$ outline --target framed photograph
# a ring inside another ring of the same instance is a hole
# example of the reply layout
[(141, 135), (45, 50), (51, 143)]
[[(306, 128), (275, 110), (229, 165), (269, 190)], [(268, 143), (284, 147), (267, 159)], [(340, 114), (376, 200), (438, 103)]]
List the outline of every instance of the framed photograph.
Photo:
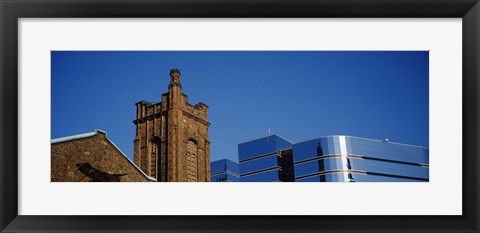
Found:
[(479, 5), (477, 0), (454, 1), (433, 0), (397, 1), (236, 1), (97, 1), (81, 0), (39, 1), (1, 1), (1, 77), (0, 232), (166, 232), (246, 231), (351, 232), (393, 231), (398, 232), (479, 232), (478, 167)]

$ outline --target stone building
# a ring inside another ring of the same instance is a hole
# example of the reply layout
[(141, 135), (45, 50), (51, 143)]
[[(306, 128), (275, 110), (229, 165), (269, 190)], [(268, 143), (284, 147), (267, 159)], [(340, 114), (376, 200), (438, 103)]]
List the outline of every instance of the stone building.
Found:
[(107, 137), (104, 131), (99, 130), (89, 133), (61, 138), (51, 140), (51, 182), (81, 182), (85, 181), (108, 182), (147, 182), (151, 181), (168, 182), (210, 182), (210, 143), (208, 135), (209, 124), (207, 117), (208, 106), (203, 103), (192, 105), (188, 103), (188, 97), (181, 92), (180, 73), (179, 69), (171, 69), (170, 74), (170, 80), (169, 91), (161, 95), (161, 102), (153, 104), (143, 100), (136, 104), (136, 118), (133, 122), (136, 126), (136, 132), (134, 140), (134, 162), (130, 161)]
[(147, 175), (155, 178), (160, 182), (210, 182), (210, 143), (208, 135), (208, 128), (210, 124), (207, 118), (208, 106), (201, 102), (195, 105), (189, 104), (187, 95), (183, 94), (180, 79), (181, 72), (177, 69), (172, 69), (170, 72), (170, 82), (167, 93), (162, 94), (160, 102), (154, 104), (143, 100), (136, 103), (136, 118), (133, 122), (136, 127), (136, 132), (134, 140), (134, 161)]
[(154, 178), (148, 176), (132, 162), (107, 138), (107, 134), (103, 131), (99, 130), (95, 130), (94, 132), (55, 139), (51, 140), (51, 182), (156, 182)]

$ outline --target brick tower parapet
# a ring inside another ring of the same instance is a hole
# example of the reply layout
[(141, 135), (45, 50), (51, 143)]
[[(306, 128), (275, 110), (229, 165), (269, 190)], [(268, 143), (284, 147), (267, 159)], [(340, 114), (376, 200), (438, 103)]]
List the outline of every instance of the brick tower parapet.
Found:
[(195, 105), (188, 104), (188, 96), (182, 93), (180, 79), (181, 74), (179, 69), (172, 69), (170, 72), (170, 83), (168, 87), (169, 91), (163, 94), (159, 103), (151, 103), (144, 100), (136, 103), (136, 118), (133, 122), (136, 127), (136, 134), (134, 140), (134, 161), (146, 174), (155, 178), (161, 182), (210, 182), (210, 143), (208, 135), (208, 128), (210, 124), (208, 121), (208, 106), (201, 102)]

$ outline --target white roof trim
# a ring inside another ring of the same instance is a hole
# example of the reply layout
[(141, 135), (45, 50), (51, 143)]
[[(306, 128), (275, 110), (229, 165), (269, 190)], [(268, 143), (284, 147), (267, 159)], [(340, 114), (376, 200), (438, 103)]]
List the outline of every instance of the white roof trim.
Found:
[(95, 131), (93, 132), (92, 132), (81, 134), (70, 136), (59, 138), (53, 139), (51, 140), (51, 144), (53, 144), (68, 141), (84, 138), (91, 137), (97, 135), (97, 132)]
[(145, 173), (134, 163), (110, 140), (107, 136), (107, 132), (99, 129), (94, 129), (94, 132), (92, 132), (81, 134), (65, 137), (54, 139), (51, 140), (51, 144), (69, 141), (84, 138), (91, 137), (96, 135), (100, 132), (105, 134), (107, 141), (112, 145), (126, 158), (128, 162), (134, 166), (138, 171), (148, 179), (154, 181), (158, 181), (154, 178), (149, 176)]
[(107, 140), (122, 154), (127, 160), (129, 162), (139, 171), (146, 177), (151, 180), (154, 181), (158, 181), (154, 178), (149, 176), (142, 171), (144, 170), (142, 170), (126, 156), (112, 141), (106, 137)]

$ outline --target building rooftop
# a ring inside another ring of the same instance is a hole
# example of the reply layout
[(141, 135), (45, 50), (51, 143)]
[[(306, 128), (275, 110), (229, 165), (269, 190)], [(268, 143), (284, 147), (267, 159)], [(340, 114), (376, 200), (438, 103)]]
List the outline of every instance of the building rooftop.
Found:
[(134, 163), (110, 140), (107, 136), (107, 132), (99, 129), (94, 129), (94, 131), (92, 132), (81, 134), (64, 137), (53, 139), (51, 140), (51, 144), (61, 143), (64, 142), (81, 139), (84, 138), (92, 137), (97, 135), (100, 133), (105, 134), (105, 137), (108, 142), (112, 145), (126, 158), (128, 162), (136, 168), (143, 175), (150, 180), (155, 181), (156, 181), (156, 179), (147, 175)]

